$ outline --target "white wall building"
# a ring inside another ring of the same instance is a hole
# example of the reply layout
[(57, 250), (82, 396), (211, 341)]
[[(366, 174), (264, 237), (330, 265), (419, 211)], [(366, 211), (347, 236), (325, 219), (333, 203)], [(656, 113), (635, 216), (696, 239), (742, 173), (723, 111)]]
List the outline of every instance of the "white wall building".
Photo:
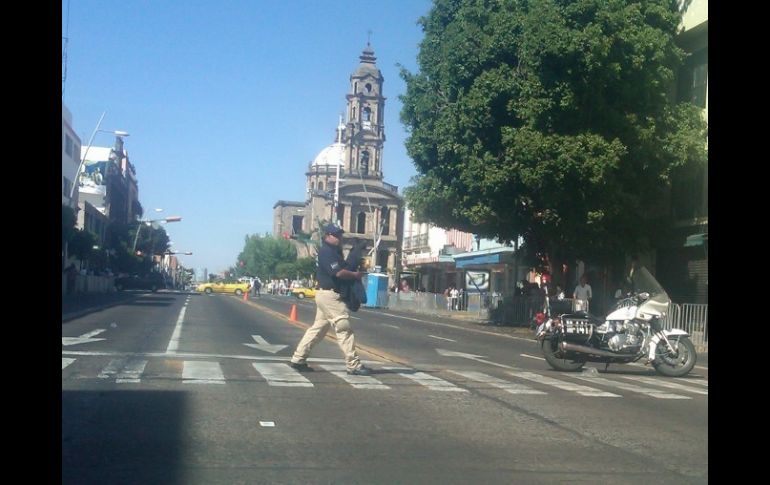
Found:
[(70, 194), (76, 181), (76, 176), (80, 162), (81, 146), (81, 140), (73, 129), (72, 116), (66, 105), (62, 101), (62, 204), (67, 205), (74, 209), (78, 205), (76, 204), (78, 191), (75, 187), (73, 198), (70, 198)]

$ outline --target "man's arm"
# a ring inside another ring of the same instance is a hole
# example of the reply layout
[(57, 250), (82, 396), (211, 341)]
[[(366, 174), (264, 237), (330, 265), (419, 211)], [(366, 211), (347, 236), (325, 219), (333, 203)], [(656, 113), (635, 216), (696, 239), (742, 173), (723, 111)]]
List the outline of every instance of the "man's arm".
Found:
[(346, 280), (352, 280), (361, 279), (364, 273), (355, 271), (356, 272), (345, 269), (340, 269), (335, 275), (336, 278)]

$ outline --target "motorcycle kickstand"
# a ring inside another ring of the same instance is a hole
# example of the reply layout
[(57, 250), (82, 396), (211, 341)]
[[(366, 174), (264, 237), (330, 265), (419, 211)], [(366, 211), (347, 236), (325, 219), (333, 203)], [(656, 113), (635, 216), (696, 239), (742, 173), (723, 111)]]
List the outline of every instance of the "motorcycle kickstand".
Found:
[(604, 372), (608, 372), (607, 371), (610, 365), (609, 363), (605, 363), (605, 367)]

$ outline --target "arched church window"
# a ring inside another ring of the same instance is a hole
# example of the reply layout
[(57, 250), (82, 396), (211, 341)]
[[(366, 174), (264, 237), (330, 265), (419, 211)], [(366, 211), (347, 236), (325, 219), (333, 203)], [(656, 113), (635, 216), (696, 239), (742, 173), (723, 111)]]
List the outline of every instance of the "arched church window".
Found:
[(324, 185), (322, 181), (319, 181), (318, 184), (318, 189), (319, 191), (323, 191), (324, 189), (323, 190)]
[(366, 91), (369, 95), (370, 94), (372, 90), (372, 85), (369, 83), (368, 83), (365, 85)]
[(341, 204), (339, 204), (336, 211), (336, 220), (340, 221), (340, 225), (342, 223), (344, 214), (344, 206)]
[(363, 121), (367, 122), (371, 121), (371, 110), (369, 107), (365, 107), (363, 111)]
[(363, 151), (361, 155), (360, 162), (360, 167), (361, 173), (365, 173), (364, 174), (368, 173), (369, 163), (369, 152), (367, 151)]
[(359, 212), (357, 217), (356, 232), (359, 234), (365, 234), (366, 232), (366, 213), (362, 211), (363, 212)]
[(382, 235), (389, 235), (389, 231), (390, 211), (388, 207), (384, 206), (380, 209), (381, 218), (381, 222), (380, 220)]

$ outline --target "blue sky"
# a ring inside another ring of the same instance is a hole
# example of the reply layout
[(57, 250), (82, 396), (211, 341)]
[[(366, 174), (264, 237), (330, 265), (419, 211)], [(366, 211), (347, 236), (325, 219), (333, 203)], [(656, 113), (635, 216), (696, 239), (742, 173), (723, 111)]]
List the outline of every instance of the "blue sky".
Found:
[[(383, 154), (384, 181), (398, 186), (401, 192), (416, 171), (404, 148), (406, 133), (399, 119), (401, 104), (398, 97), (406, 91), (397, 64), (416, 72), (418, 46), (424, 35), (416, 21), (429, 13), (430, 0), (392, 0), (373, 2), (342, 0), (210, 0), (162, 1), (62, 0), (62, 33), (69, 38), (64, 102), (72, 113), (74, 128), (85, 146), (102, 113), (107, 111), (100, 129), (129, 131), (125, 144), (139, 180), (139, 198), (148, 217), (158, 215), (153, 208), (163, 208), (162, 216), (180, 215), (183, 221), (165, 225), (176, 251), (193, 251), (193, 255), (179, 257), (185, 266), (217, 273), (234, 264), (246, 235), (272, 233), (272, 208), (277, 200), (304, 200), (305, 174), (308, 162), (334, 140), (339, 115), (345, 111), (350, 74), (355, 70), (371, 29), (371, 44), (384, 79), (386, 141)], [(111, 146), (114, 140), (111, 134), (97, 133), (93, 146)]]

